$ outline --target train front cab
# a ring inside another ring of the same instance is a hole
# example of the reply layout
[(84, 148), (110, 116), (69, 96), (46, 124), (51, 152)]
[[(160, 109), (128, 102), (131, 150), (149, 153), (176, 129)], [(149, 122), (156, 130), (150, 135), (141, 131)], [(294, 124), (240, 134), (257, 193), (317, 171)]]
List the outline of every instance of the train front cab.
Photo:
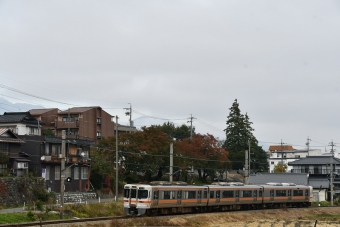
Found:
[(127, 215), (138, 215), (136, 216), (144, 215), (149, 208), (150, 210), (151, 201), (150, 197), (151, 191), (151, 186), (149, 185), (137, 184), (128, 184), (124, 186), (124, 210)]

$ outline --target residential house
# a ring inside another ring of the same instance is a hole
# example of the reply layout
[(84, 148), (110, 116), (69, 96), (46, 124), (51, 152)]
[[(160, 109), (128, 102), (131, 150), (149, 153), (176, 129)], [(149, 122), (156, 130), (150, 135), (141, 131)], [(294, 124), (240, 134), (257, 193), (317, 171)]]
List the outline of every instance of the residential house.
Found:
[(40, 128), (43, 123), (39, 121), (28, 112), (6, 112), (2, 115), (0, 115), (0, 128), (8, 128), (12, 130), (15, 134), (20, 135), (41, 135), (41, 133)]
[(290, 172), (292, 168), (292, 167), (288, 165), (289, 162), (292, 162), (308, 156), (317, 156), (322, 155), (322, 153), (320, 149), (295, 149), (290, 145), (274, 145), (269, 147), (268, 155), (269, 171), (270, 173), (274, 173), (274, 167), (280, 163), (287, 164), (287, 167), (288, 167), (286, 172)]
[(12, 131), (11, 129), (5, 128), (0, 128), (0, 176), (28, 176), (28, 164), (30, 161), (29, 157), (26, 153), (22, 152), (21, 147), (25, 142), (17, 137)]
[(110, 137), (115, 135), (115, 129), (113, 120), (113, 116), (109, 114), (100, 107), (96, 106), (94, 107), (76, 107), (70, 108), (64, 111), (61, 111), (57, 109), (34, 109), (30, 110), (31, 115), (38, 119), (45, 120), (45, 125), (42, 126), (42, 130), (51, 129), (56, 137), (61, 137), (62, 130), (66, 130), (68, 138), (73, 139), (79, 139), (97, 141), (104, 137)]
[[(90, 149), (95, 145), (95, 141), (75, 139), (74, 140), (68, 139), (65, 142), (65, 157), (61, 156), (62, 143), (62, 139), (58, 137), (40, 136), (33, 136), (26, 135), (22, 136), (17, 136), (26, 142), (25, 146), (22, 146), (22, 151), (30, 155), (30, 160), (29, 171), (36, 177), (43, 177), (46, 181), (46, 189), (55, 192), (60, 192), (60, 178), (61, 172), (65, 171), (65, 176), (66, 178), (70, 177), (71, 182), (65, 184), (65, 192), (70, 191), (87, 191), (91, 189), (90, 184), (90, 166), (91, 162), (90, 155)], [(65, 169), (61, 169), (61, 158), (65, 158)], [(83, 151), (83, 156), (80, 155)]]
[[(314, 199), (317, 201), (330, 200), (330, 194), (329, 194), (331, 186), (330, 176), (333, 175), (333, 180), (332, 178), (334, 192), (336, 195), (340, 195), (340, 159), (335, 157), (331, 154), (327, 156), (326, 155), (318, 156), (310, 156), (293, 161), (287, 164), (292, 167), (291, 172), (294, 173), (305, 173), (309, 175), (309, 184), (314, 188), (313, 193)], [(333, 167), (331, 170), (331, 162)]]
[(36, 118), (39, 122), (44, 122), (44, 124), (42, 127), (41, 125), (42, 131), (41, 135), (44, 135), (44, 130), (49, 130), (54, 133), (55, 136), (56, 134), (55, 129), (56, 120), (58, 117), (59, 112), (61, 112), (62, 111), (57, 108), (48, 108), (44, 109), (34, 109), (29, 111), (32, 116)]

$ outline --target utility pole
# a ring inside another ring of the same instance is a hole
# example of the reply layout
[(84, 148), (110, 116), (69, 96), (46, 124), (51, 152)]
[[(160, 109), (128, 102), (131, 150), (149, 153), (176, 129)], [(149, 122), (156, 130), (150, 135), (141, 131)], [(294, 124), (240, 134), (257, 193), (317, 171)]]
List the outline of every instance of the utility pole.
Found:
[(283, 159), (283, 148), (286, 147), (282, 145), (285, 143), (282, 142), (282, 138), (281, 140), (281, 144), (280, 142), (281, 146), (281, 172), (282, 174), (284, 170)]
[(173, 180), (173, 143), (170, 143), (170, 176), (169, 178), (170, 184)]
[(133, 125), (132, 122), (132, 110), (131, 103), (127, 103), (130, 105), (130, 108), (123, 108), (129, 112), (125, 112), (126, 115), (129, 115), (130, 131), (130, 133), (131, 133)]
[(248, 157), (249, 159), (249, 153), (248, 155), (249, 151), (247, 150), (245, 150), (245, 176), (244, 183), (246, 184), (248, 180), (249, 174), (250, 176), (249, 171), (250, 173), (249, 166), (249, 162)]
[(60, 158), (61, 162), (60, 177), (61, 182), (60, 185), (61, 185), (60, 192), (60, 219), (63, 219), (64, 203), (64, 186), (65, 174), (63, 170), (65, 169), (65, 146), (66, 134), (65, 130), (62, 130), (62, 146)]
[(118, 199), (118, 117), (116, 114), (116, 195), (115, 200), (117, 203)]
[(330, 197), (331, 206), (333, 206), (333, 165), (334, 149), (332, 148), (336, 145), (332, 142), (334, 141), (332, 141), (329, 146), (331, 146), (332, 147), (331, 150), (330, 168), (330, 193), (331, 199)]
[(308, 135), (306, 146), (307, 144), (307, 156), (309, 156), (309, 145), (310, 145), (309, 141), (311, 141), (311, 138), (310, 140)]
[(188, 122), (187, 120), (188, 124), (190, 122), (191, 126), (190, 124), (190, 138), (192, 138), (193, 134), (193, 128), (192, 124), (194, 119), (197, 119), (193, 117), (191, 113), (191, 117), (190, 117)]

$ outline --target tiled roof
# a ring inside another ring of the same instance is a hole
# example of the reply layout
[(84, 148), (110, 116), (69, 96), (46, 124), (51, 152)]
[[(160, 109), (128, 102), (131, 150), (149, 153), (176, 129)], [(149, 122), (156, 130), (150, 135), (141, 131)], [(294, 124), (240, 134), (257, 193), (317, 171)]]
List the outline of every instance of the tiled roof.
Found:
[(2, 115), (0, 115), (0, 123), (16, 123), (20, 122), (33, 123), (37, 123), (37, 120), (28, 112), (6, 112)]
[[(291, 162), (288, 163), (288, 165), (324, 165), (330, 164), (330, 161), (332, 156), (309, 156), (305, 158), (302, 158), (298, 160)], [(340, 159), (333, 157), (333, 164), (335, 164), (339, 165), (340, 163)]]
[(301, 185), (308, 185), (308, 174), (294, 173), (256, 173), (258, 174), (253, 174), (249, 176), (248, 183), (253, 185), (264, 184), (271, 182), (284, 183), (293, 183)]
[[(25, 142), (17, 137), (10, 129), (6, 128), (0, 128), (0, 142), (13, 143), (25, 143)], [(5, 133), (7, 133), (11, 135), (11, 137), (8, 137), (8, 135), (4, 136), (1, 136)]]
[(269, 147), (269, 151), (279, 151), (284, 150), (282, 151), (290, 150), (294, 150), (294, 148), (290, 145), (282, 145), (284, 146), (278, 145), (272, 145)]
[(48, 108), (44, 109), (32, 109), (29, 111), (31, 115), (40, 115), (47, 112), (57, 109), (58, 108)]
[(69, 112), (74, 114), (77, 113), (83, 113), (92, 109), (97, 108), (102, 108), (98, 106), (94, 106), (92, 107), (78, 107), (70, 108), (70, 110), (67, 110), (69, 109), (60, 112), (60, 114), (68, 114)]
[(314, 188), (320, 188), (321, 186), (321, 189), (329, 188), (329, 180), (325, 178), (320, 178), (316, 179), (314, 178), (310, 178), (309, 181), (309, 185), (313, 187)]

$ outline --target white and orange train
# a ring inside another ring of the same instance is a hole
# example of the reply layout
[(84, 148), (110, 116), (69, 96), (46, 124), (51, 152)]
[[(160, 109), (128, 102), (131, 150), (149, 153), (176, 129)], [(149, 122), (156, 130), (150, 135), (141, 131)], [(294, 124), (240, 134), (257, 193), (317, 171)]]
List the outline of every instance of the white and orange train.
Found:
[(310, 199), (312, 198), (312, 186), (297, 185), (290, 183), (268, 183), (264, 185), (245, 185), (241, 183), (228, 183), (222, 182), (204, 186), (188, 185), (184, 182), (169, 182), (159, 181), (146, 184), (126, 184), (124, 187), (124, 210), (127, 215), (142, 215), (173, 214), (203, 212), (237, 210), (272, 208), (297, 207), (307, 207), (311, 205)]

